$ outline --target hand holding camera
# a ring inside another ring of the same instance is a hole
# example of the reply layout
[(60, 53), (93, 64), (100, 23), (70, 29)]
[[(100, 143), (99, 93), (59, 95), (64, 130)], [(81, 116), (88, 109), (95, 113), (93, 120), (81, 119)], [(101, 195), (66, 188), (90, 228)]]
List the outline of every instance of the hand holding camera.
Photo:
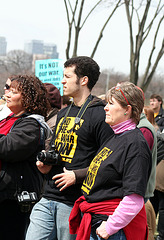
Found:
[(37, 161), (43, 162), (44, 165), (62, 165), (62, 158), (61, 156), (57, 151), (54, 145), (53, 145), (50, 150), (46, 152), (46, 151), (39, 152), (37, 156)]
[(44, 165), (44, 163), (38, 160), (37, 160), (36, 164), (38, 169), (42, 174), (46, 174), (51, 170), (52, 166), (48, 165)]

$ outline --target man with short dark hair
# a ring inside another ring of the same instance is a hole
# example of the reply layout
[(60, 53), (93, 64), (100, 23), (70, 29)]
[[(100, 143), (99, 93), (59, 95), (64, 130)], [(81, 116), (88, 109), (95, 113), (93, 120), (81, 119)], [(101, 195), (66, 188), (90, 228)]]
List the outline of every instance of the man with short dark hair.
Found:
[(113, 131), (105, 121), (105, 117), (104, 104), (102, 100), (91, 95), (91, 91), (98, 80), (100, 72), (98, 64), (91, 58), (83, 56), (69, 59), (64, 63), (64, 76), (62, 82), (64, 95), (74, 98), (70, 106), (64, 108), (58, 113), (57, 122), (55, 130), (56, 136), (55, 140), (51, 141), (56, 147), (62, 158), (62, 161), (60, 165), (52, 166), (44, 165), (43, 162), (37, 161), (37, 166), (42, 173), (47, 173), (45, 186), (42, 199), (34, 207), (31, 216), (31, 221), (27, 233), (26, 240), (36, 239), (37, 240), (41, 239), (66, 240), (73, 240), (77, 236), (69, 234), (69, 216), (75, 201), (81, 196), (81, 186), (89, 165), (99, 148), (109, 137), (113, 135)]
[(163, 131), (164, 127), (164, 109), (162, 107), (163, 101), (161, 96), (156, 94), (152, 94), (154, 95), (151, 95), (150, 100), (150, 105), (152, 109), (154, 112), (154, 116), (155, 120), (159, 127), (161, 132)]

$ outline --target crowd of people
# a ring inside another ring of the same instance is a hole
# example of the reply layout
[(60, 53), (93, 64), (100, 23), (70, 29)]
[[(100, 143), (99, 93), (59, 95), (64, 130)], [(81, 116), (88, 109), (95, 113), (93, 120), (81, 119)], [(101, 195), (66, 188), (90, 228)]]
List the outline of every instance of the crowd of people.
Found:
[(64, 72), (62, 81), (63, 87), (63, 97), (58, 90), (52, 83), (42, 83), (37, 77), (30, 75), (13, 75), (8, 78), (4, 87), (4, 95), (5, 103), (0, 110), (0, 200), (0, 239), (5, 240), (13, 239), (22, 240), (98, 240), (102, 239), (117, 240), (164, 240), (164, 111), (162, 107), (163, 101), (161, 96), (154, 94), (150, 97), (150, 106), (144, 106), (145, 97), (142, 89), (130, 82), (122, 82), (113, 87), (102, 97), (93, 96), (91, 92), (99, 78), (100, 72), (99, 66), (91, 57), (81, 56), (68, 59), (64, 64)]

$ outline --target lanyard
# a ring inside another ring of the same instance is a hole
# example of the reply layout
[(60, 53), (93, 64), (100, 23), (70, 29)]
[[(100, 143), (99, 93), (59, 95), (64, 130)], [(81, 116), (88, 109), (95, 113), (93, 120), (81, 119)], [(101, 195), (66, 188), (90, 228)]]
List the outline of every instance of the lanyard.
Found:
[[(75, 118), (74, 124), (72, 129), (69, 130), (70, 133), (74, 130), (75, 126), (79, 123), (87, 108), (92, 99), (92, 97), (93, 96), (89, 95), (81, 107)], [(54, 133), (51, 140), (50, 145), (50, 150), (52, 146), (54, 149), (54, 144), (52, 144), (56, 142), (55, 141), (57, 138), (59, 134), (66, 119), (70, 111), (73, 104), (73, 100), (69, 107), (65, 115), (63, 120), (57, 133), (56, 135), (54, 131)]]

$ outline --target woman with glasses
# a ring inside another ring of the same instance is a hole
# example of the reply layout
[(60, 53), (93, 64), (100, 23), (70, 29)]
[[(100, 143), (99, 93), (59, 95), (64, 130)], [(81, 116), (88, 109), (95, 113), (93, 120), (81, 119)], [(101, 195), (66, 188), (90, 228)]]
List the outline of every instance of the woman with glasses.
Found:
[[(144, 204), (144, 198), (151, 167), (151, 153), (144, 137), (141, 132), (137, 127), (144, 104), (143, 96), (140, 90), (133, 84), (129, 82), (125, 82), (111, 89), (107, 92), (106, 97), (107, 104), (105, 107), (106, 117), (105, 121), (111, 126), (115, 134), (108, 139), (100, 148), (96, 156), (92, 161), (90, 165), (84, 181), (82, 187), (83, 196), (76, 201), (70, 216), (70, 233), (77, 234), (76, 240), (97, 240), (101, 239), (118, 240), (143, 240), (147, 239), (147, 227), (146, 214)], [(84, 214), (81, 221), (81, 211)]]
[(44, 120), (47, 114), (49, 107), (49, 103), (47, 99), (47, 92), (42, 82), (37, 77), (25, 75), (23, 76), (18, 75), (10, 78), (10, 88), (7, 89), (5, 93), (7, 106), (12, 112), (8, 117), (0, 121), (0, 239), (6, 240), (11, 239), (24, 240), (26, 229), (28, 225), (30, 212), (33, 205), (37, 200), (39, 198), (43, 182), (43, 178), (36, 166), (36, 156), (44, 147), (44, 139), (50, 135), (50, 130)]

